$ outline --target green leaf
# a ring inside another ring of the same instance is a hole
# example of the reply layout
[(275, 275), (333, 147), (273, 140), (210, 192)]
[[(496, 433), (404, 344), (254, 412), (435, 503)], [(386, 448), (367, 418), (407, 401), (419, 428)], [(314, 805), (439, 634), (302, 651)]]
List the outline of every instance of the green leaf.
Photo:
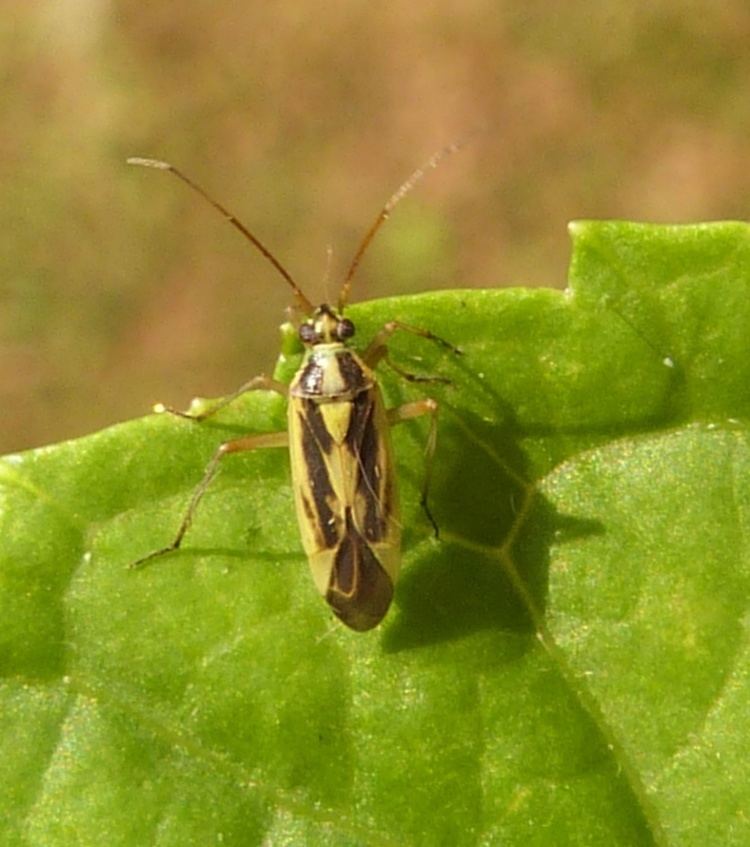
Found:
[[(747, 845), (750, 841), (749, 655), (750, 408), (750, 236), (744, 223), (669, 227), (614, 223), (576, 223), (570, 290), (458, 291), (368, 303), (351, 309), (362, 345), (392, 317), (427, 328), (464, 349), (460, 358), (413, 337), (394, 337), (392, 356), (406, 370), (449, 376), (453, 385), (427, 388), (442, 404), (431, 500), (442, 534), (436, 541), (418, 505), (426, 422), (413, 420), (394, 430), (403, 497), (404, 567), (392, 611), (378, 629), (358, 635), (335, 623), (312, 583), (297, 537), (286, 451), (268, 450), (228, 458), (202, 504), (181, 551), (138, 572), (126, 565), (170, 540), (202, 470), (221, 439), (284, 428), (284, 401), (264, 391), (245, 396), (214, 424), (151, 415), (80, 440), (6, 458), (0, 465), (0, 650), (3, 750), (0, 766), (0, 841), (5, 845), (534, 845)], [(420, 396), (383, 367), (383, 382), (389, 405)], [(294, 370), (288, 342), (280, 373)]]

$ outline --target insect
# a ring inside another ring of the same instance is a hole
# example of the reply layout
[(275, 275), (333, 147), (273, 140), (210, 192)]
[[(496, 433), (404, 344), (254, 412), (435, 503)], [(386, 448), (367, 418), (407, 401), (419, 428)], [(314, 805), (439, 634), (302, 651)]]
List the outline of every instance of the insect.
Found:
[(289, 387), (262, 374), (250, 380), (229, 395), (199, 413), (184, 412), (161, 405), (154, 409), (197, 421), (205, 420), (246, 392), (265, 389), (288, 396), (288, 428), (286, 432), (254, 434), (220, 443), (193, 493), (172, 543), (135, 561), (130, 567), (139, 567), (180, 547), (201, 500), (227, 454), (269, 447), (289, 448), (295, 504), (301, 538), (317, 589), (341, 621), (355, 631), (366, 631), (377, 625), (388, 612), (401, 562), (401, 523), (390, 430), (397, 423), (425, 415), (430, 416), (421, 504), (437, 535), (437, 527), (427, 503), (432, 458), (436, 444), (438, 403), (430, 397), (386, 410), (374, 370), (382, 360), (411, 382), (449, 382), (446, 378), (419, 376), (404, 371), (389, 359), (387, 341), (397, 330), (414, 334), (458, 355), (460, 350), (427, 330), (392, 320), (383, 327), (360, 355), (347, 344), (356, 332), (353, 322), (344, 316), (355, 272), (368, 246), (397, 203), (447, 154), (455, 152), (462, 145), (454, 144), (433, 155), (404, 182), (383, 207), (359, 245), (342, 284), (337, 304), (315, 307), (272, 253), (234, 216), (176, 167), (154, 159), (130, 158), (127, 163), (169, 171), (202, 196), (253, 244), (291, 286), (298, 311), (304, 316), (297, 330), (305, 351), (301, 365)]

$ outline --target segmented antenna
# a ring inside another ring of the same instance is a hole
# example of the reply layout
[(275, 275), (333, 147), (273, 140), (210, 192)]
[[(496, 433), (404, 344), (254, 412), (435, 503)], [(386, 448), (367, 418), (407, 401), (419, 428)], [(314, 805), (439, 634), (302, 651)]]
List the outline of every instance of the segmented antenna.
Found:
[(468, 138), (448, 145), (435, 153), (409, 176), (386, 203), (365, 235), (355, 254), (343, 283), (339, 297), (338, 304), (339, 311), (343, 311), (349, 298), (353, 277), (366, 251), (380, 227), (389, 217), (394, 208), (414, 187), (425, 175), (427, 171), (436, 168), (443, 158), (460, 150), (467, 144)]
[(224, 207), (210, 196), (205, 190), (174, 166), (166, 162), (148, 158), (132, 157), (127, 159), (128, 164), (168, 171), (172, 173), (200, 195), (211, 205), (248, 240), (254, 245), (257, 249), (276, 269), (292, 288), (299, 308), (304, 314), (311, 315), (315, 308), (301, 290), (290, 274), (267, 248), (237, 218)]

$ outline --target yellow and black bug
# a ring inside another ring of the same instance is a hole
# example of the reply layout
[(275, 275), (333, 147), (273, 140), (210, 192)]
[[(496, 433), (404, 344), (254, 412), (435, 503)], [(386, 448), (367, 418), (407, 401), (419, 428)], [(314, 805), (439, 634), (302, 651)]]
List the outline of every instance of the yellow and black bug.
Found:
[(302, 541), (317, 589), (338, 617), (349, 627), (361, 632), (376, 626), (388, 612), (401, 562), (401, 530), (397, 487), (390, 435), (393, 424), (427, 414), (431, 416), (422, 504), (437, 534), (437, 527), (427, 506), (427, 490), (435, 445), (438, 404), (431, 397), (387, 410), (373, 370), (384, 359), (407, 380), (422, 382), (448, 382), (440, 377), (415, 376), (395, 366), (388, 357), (387, 340), (398, 330), (419, 335), (457, 354), (461, 351), (429, 331), (394, 321), (387, 323), (360, 356), (346, 344), (356, 332), (353, 322), (343, 316), (355, 271), (374, 236), (399, 200), (445, 155), (460, 149), (457, 143), (437, 153), (413, 173), (389, 199), (366, 234), (351, 263), (335, 307), (324, 303), (316, 308), (270, 251), (235, 217), (176, 167), (158, 160), (133, 158), (128, 163), (170, 171), (200, 194), (234, 226), (272, 263), (292, 288), (298, 310), (306, 316), (297, 330), (306, 351), (301, 365), (289, 387), (264, 375), (251, 379), (231, 394), (196, 415), (160, 405), (156, 410), (202, 421), (247, 392), (264, 388), (288, 396), (288, 427), (287, 432), (255, 434), (220, 443), (194, 492), (173, 542), (132, 563), (135, 568), (180, 547), (197, 507), (226, 454), (269, 447), (289, 447), (296, 510)]

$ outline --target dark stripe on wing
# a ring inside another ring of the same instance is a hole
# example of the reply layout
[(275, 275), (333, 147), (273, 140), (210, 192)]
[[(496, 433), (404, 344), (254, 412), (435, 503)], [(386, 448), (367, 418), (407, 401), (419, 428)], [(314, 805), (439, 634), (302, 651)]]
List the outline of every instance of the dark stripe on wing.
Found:
[(338, 617), (350, 628), (360, 631), (371, 629), (385, 616), (393, 597), (393, 585), (389, 576), (383, 568), (367, 543), (353, 525), (351, 511), (347, 507), (345, 532), (335, 556), (326, 600)]
[(303, 401), (304, 414), (309, 429), (316, 440), (321, 450), (326, 454), (330, 454), (334, 445), (334, 441), (326, 425), (320, 410), (319, 402), (307, 399)]
[(390, 504), (383, 502), (383, 467), (382, 434), (378, 433), (375, 418), (375, 395), (373, 391), (366, 391), (357, 396), (352, 403), (352, 416), (346, 438), (346, 444), (358, 460), (357, 492), (365, 504), (362, 529), (367, 540), (373, 542), (381, 540), (385, 535), (387, 528), (386, 517)]
[[(332, 548), (337, 544), (339, 539), (334, 514), (330, 505), (334, 498), (334, 491), (330, 481), (328, 468), (321, 447), (313, 429), (309, 423), (309, 412), (301, 412), (299, 416), (300, 427), (302, 435), (302, 448), (307, 476), (315, 510), (318, 518), (312, 522), (320, 534), (318, 541), (319, 547)], [(307, 504), (307, 499), (303, 497), (303, 502)]]

